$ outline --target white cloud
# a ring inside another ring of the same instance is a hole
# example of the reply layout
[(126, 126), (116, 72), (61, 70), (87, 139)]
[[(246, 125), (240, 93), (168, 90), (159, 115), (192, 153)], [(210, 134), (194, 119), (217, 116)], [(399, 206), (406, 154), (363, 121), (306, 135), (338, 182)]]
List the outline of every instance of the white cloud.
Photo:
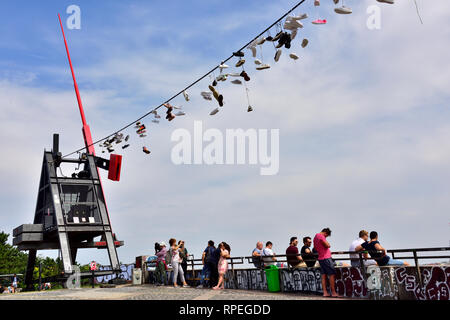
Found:
[[(272, 240), (278, 253), (283, 253), (290, 236), (312, 235), (327, 225), (333, 230), (332, 243), (334, 249), (345, 250), (361, 228), (379, 231), (381, 241), (386, 247), (447, 246), (448, 178), (450, 154), (447, 104), (449, 100), (449, 66), (446, 60), (450, 53), (447, 40), (449, 31), (447, 3), (442, 2), (422, 7), (425, 25), (420, 25), (409, 1), (382, 7), (382, 30), (372, 32), (365, 27), (365, 6), (375, 1), (367, 1), (354, 7), (354, 14), (346, 17), (332, 16), (327, 26), (314, 26), (307, 21), (304, 28), (294, 41), (293, 48), (301, 57), (297, 62), (291, 61), (285, 51), (277, 64), (273, 60), (274, 51), (269, 44), (264, 46), (264, 59), (272, 65), (270, 70), (254, 71), (248, 50), (245, 67), (252, 79), (248, 84), (254, 113), (247, 113), (244, 88), (227, 83), (218, 85), (227, 103), (215, 117), (208, 115), (216, 104), (203, 101), (198, 92), (207, 88), (208, 80), (190, 90), (192, 101), (186, 104), (181, 97), (175, 102), (183, 105), (188, 115), (169, 123), (162, 121), (143, 142), (132, 135), (132, 145), (124, 154), (121, 183), (103, 181), (114, 230), (127, 244), (118, 251), (121, 261), (131, 262), (136, 255), (153, 252), (153, 243), (173, 236), (185, 239), (190, 250), (198, 257), (209, 239), (231, 242), (233, 255), (247, 255), (257, 240)], [(143, 56), (140, 50), (128, 52), (121, 48), (96, 66), (76, 68), (83, 79), (89, 79), (89, 90), (82, 86), (82, 96), (95, 139), (127, 123), (140, 113), (139, 102), (149, 100), (145, 107), (158, 104), (216, 62), (192, 49), (153, 47), (151, 57)], [(21, 199), (24, 212), (8, 220), (4, 227), (12, 228), (32, 218), (43, 147), (51, 145), (51, 133), (60, 132), (63, 151), (82, 147), (79, 117), (72, 88), (62, 91), (44, 87), (37, 89), (21, 84), (1, 83), (0, 94), (3, 98), (1, 135), (10, 137), (4, 144), (5, 156), (0, 167), (1, 181), (11, 181), (13, 188), (4, 190), (5, 195), (18, 197), (21, 184), (12, 180), (18, 175), (26, 184)], [(280, 174), (273, 177), (261, 177), (257, 166), (175, 166), (170, 161), (170, 133), (177, 127), (192, 128), (193, 120), (203, 120), (205, 127), (228, 128), (280, 128)], [(238, 27), (231, 18), (222, 31), (224, 35)], [(141, 152), (144, 142), (153, 151), (149, 157)], [(302, 50), (300, 43), (304, 35), (310, 39), (308, 47)], [(11, 163), (20, 168), (20, 172), (10, 172)], [(79, 253), (83, 260), (90, 259), (88, 253)], [(248, 16), (253, 22), (260, 12)], [(105, 91), (105, 82), (114, 87)], [(217, 41), (217, 47), (225, 47), (222, 41)], [(123, 87), (113, 84), (117, 79)]]

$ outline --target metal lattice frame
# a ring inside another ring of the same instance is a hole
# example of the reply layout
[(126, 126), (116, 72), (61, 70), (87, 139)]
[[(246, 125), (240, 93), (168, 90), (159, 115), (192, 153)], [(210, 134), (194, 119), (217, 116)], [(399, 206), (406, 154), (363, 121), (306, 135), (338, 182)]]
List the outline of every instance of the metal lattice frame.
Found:
[[(101, 236), (105, 243), (111, 265), (113, 270), (120, 270), (119, 260), (116, 249), (116, 245), (124, 244), (115, 242), (111, 227), (103, 192), (100, 181), (95, 157), (91, 155), (84, 155), (79, 159), (57, 159), (54, 153), (45, 151), (44, 155), (35, 214), (33, 225), (23, 225), (15, 229), (15, 243), (20, 250), (29, 250), (28, 264), (25, 282), (27, 286), (31, 286), (37, 250), (60, 249), (61, 253), (65, 276), (74, 273), (72, 266), (75, 262), (78, 248), (97, 248), (93, 238)], [(80, 178), (58, 177), (56, 170), (59, 165), (65, 162), (83, 165), (85, 174)]]

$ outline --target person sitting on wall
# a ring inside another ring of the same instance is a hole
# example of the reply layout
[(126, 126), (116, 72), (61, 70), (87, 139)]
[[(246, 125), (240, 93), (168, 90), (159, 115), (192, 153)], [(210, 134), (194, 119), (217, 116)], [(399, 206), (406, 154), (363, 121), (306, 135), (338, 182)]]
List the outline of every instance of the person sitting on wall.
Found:
[[(363, 249), (361, 246), (361, 250), (356, 250), (357, 247), (368, 240), (369, 236), (369, 232), (365, 230), (361, 230), (359, 233), (359, 238), (353, 241), (349, 248), (349, 252), (362, 251)], [(348, 256), (350, 256), (351, 266), (354, 267), (361, 267), (360, 263), (359, 254), (355, 253), (352, 253)], [(366, 259), (362, 260), (364, 261), (364, 266), (368, 267), (368, 266), (377, 264), (375, 260), (367, 260), (368, 256), (367, 252), (363, 252), (365, 253), (362, 253), (362, 257)]]
[(259, 269), (263, 268), (264, 264), (262, 259), (263, 251), (263, 243), (260, 241), (258, 241), (256, 245), (256, 247), (252, 252), (252, 257), (253, 257), (252, 261), (255, 267)]
[(307, 267), (319, 267), (319, 264), (317, 260), (317, 252), (314, 247), (312, 250), (310, 249), (312, 242), (311, 238), (308, 236), (303, 238), (303, 246), (301, 249), (301, 256), (303, 259)]
[(286, 254), (288, 265), (289, 265), (293, 268), (298, 268), (307, 266), (305, 262), (303, 261), (302, 257), (297, 254), (299, 254), (298, 247), (297, 249), (298, 242), (297, 237), (291, 237), (290, 241), (290, 245), (286, 250)]
[[(367, 250), (370, 256), (377, 262), (378, 266), (409, 266), (409, 264), (400, 260), (391, 259), (386, 253), (386, 249), (381, 246), (378, 240), (378, 234), (375, 230), (370, 233), (370, 241), (367, 241), (356, 247), (355, 251)], [(383, 251), (380, 253), (376, 251)]]
[(274, 256), (275, 255), (272, 249), (273, 245), (271, 241), (267, 241), (266, 246), (266, 247), (263, 251), (263, 260), (265, 267), (267, 267), (271, 265), (275, 265), (277, 260)]

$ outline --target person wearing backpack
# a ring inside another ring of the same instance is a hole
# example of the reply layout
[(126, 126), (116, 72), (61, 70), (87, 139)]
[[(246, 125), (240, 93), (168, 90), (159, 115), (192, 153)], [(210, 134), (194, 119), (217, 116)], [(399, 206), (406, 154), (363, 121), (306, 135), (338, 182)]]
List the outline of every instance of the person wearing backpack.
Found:
[(183, 287), (189, 287), (189, 286), (186, 282), (184, 277), (184, 273), (182, 268), (181, 265), (182, 260), (180, 256), (180, 249), (181, 245), (185, 245), (183, 240), (178, 246), (176, 239), (172, 238), (169, 240), (169, 244), (171, 247), (170, 251), (171, 253), (171, 262), (173, 270), (173, 284), (175, 288), (180, 287), (177, 285), (178, 275), (180, 275), (180, 279), (183, 284)]
[[(155, 275), (156, 281), (158, 286), (167, 284), (166, 270), (166, 266), (165, 259), (167, 252), (166, 246), (165, 242), (161, 242), (160, 244), (159, 242), (159, 251), (156, 252), (157, 259), (156, 264)], [(155, 250), (157, 250), (156, 247), (156, 243), (155, 246)]]
[[(208, 264), (208, 261), (211, 261), (211, 257), (212, 253), (215, 249), (214, 245), (214, 241), (210, 240), (209, 239), (208, 244), (208, 245), (205, 249), (202, 255), (202, 262), (203, 266), (201, 274), (200, 283), (200, 285), (196, 287), (199, 288), (203, 288), (206, 284), (205, 278), (209, 278), (211, 273), (210, 266), (210, 264)], [(210, 282), (212, 281), (208, 281), (208, 285)]]

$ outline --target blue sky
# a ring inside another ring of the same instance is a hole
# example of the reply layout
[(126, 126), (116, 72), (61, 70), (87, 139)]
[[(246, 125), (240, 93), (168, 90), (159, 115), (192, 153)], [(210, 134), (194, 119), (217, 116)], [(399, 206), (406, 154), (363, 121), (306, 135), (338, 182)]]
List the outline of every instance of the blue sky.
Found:
[[(103, 180), (113, 228), (126, 245), (118, 250), (121, 261), (132, 262), (137, 255), (153, 253), (153, 243), (174, 237), (185, 239), (188, 247), (198, 258), (208, 239), (230, 242), (233, 255), (248, 255), (256, 242), (271, 240), (277, 253), (283, 253), (290, 237), (312, 235), (328, 225), (334, 232), (330, 240), (335, 250), (346, 250), (360, 229), (378, 230), (382, 244), (389, 248), (447, 246), (449, 241), (450, 115), (448, 109), (450, 98), (449, 44), (450, 26), (449, 1), (418, 2), (424, 22), (420, 24), (412, 1), (400, 1), (392, 6), (371, 0), (346, 2), (354, 14), (343, 16), (334, 14), (332, 1), (324, 1), (318, 9), (308, 0), (295, 13), (309, 13), (290, 51), (299, 54), (300, 60), (293, 62), (285, 49), (278, 64), (273, 60), (274, 50), (270, 43), (263, 45), (263, 59), (273, 67), (260, 72), (254, 69), (250, 51), (246, 50), (246, 69), (252, 79), (248, 84), (254, 112), (248, 114), (244, 89), (228, 83), (221, 84), (227, 107), (213, 118), (207, 114), (216, 106), (201, 99), (199, 92), (207, 89), (208, 80), (189, 90), (192, 98), (187, 104), (181, 96), (173, 101), (184, 106), (187, 116), (151, 127), (148, 143), (153, 151), (150, 156), (143, 155), (138, 139), (125, 151), (121, 183)], [(11, 1), (0, 4), (0, 101), (4, 157), (0, 169), (1, 189), (1, 229), (10, 232), (21, 223), (32, 223), (43, 149), (51, 147), (52, 134), (59, 131), (63, 154), (82, 147), (81, 124), (57, 16), (67, 19), (66, 8), (74, 3), (81, 8), (81, 30), (65, 30), (86, 114), (94, 139), (107, 135), (158, 105), (237, 50), (294, 5), (297, 1), (94, 1), (46, 1), (42, 3)], [(260, 176), (258, 166), (175, 166), (170, 162), (171, 134), (177, 127), (192, 130), (194, 120), (202, 120), (206, 128), (247, 128), (280, 129), (280, 172), (275, 176)], [(378, 5), (381, 13), (381, 30), (369, 30), (366, 25), (369, 5)], [(89, 250), (79, 254), (79, 262), (86, 263), (93, 259), (106, 263), (105, 253)], [(309, 22), (318, 17), (327, 18), (327, 25), (315, 26)], [(311, 43), (304, 50), (299, 44), (305, 36)]]

